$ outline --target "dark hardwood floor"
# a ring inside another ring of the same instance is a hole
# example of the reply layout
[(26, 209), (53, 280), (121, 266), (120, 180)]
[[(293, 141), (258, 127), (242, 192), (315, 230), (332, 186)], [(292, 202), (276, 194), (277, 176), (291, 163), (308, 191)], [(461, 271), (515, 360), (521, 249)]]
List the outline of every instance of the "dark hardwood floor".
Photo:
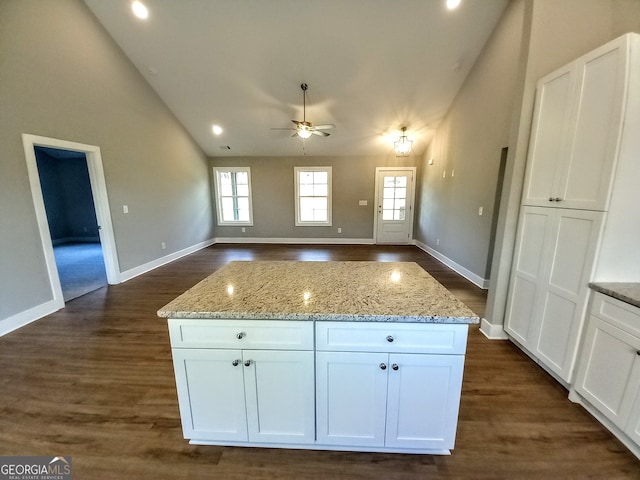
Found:
[(0, 339), (0, 455), (23, 455), (72, 456), (74, 479), (385, 479), (597, 479), (640, 479), (640, 462), (581, 407), (568, 401), (566, 391), (508, 341), (488, 341), (474, 325), (470, 331), (456, 446), (451, 456), (412, 455), (194, 446), (182, 438), (166, 320), (155, 317), (156, 310), (230, 260), (279, 259), (316, 261), (334, 260), (416, 261), (482, 317), (487, 294), (415, 247), (216, 245), (117, 286), (106, 287), (67, 303), (66, 308)]

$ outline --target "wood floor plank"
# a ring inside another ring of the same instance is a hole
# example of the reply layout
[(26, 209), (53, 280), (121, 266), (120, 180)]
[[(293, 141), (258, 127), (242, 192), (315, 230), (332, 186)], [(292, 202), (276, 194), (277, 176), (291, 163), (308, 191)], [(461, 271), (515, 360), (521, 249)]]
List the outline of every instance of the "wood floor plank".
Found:
[(200, 446), (192, 446), (182, 437), (166, 322), (155, 315), (159, 308), (231, 260), (360, 260), (417, 262), (482, 317), (485, 308), (486, 293), (415, 247), (276, 245), (222, 245), (218, 244), (121, 284), (104, 288), (69, 302), (65, 308), (0, 339), (0, 455), (71, 455), (75, 479), (101, 479), (332, 479), (516, 479), (521, 478), (640, 479), (640, 461), (578, 405), (569, 402), (566, 391), (511, 343), (486, 339), (475, 325), (470, 329), (456, 446), (451, 456), (410, 455)]

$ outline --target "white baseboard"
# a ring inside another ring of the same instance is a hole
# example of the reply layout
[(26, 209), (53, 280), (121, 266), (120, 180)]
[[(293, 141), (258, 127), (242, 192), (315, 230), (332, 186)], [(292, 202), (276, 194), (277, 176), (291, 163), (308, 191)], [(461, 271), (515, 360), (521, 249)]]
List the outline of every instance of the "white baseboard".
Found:
[(17, 314), (0, 321), (0, 337), (5, 335), (26, 325), (33, 322), (62, 308), (56, 301), (51, 300), (49, 301)]
[(499, 324), (498, 325), (494, 325), (484, 318), (482, 318), (481, 321), (480, 330), (488, 339), (495, 340), (508, 340), (509, 338), (505, 332), (504, 333), (503, 325)]
[[(60, 304), (53, 300), (44, 303), (0, 321), (0, 337), (9, 333), (59, 310), (64, 307), (64, 303)], [(184, 249), (135, 268), (121, 273), (119, 279), (122, 283), (135, 277), (185, 256), (207, 247), (215, 243), (213, 239), (209, 240)]]
[(485, 289), (489, 289), (489, 280), (479, 276), (462, 266), (425, 244), (417, 240), (414, 240), (415, 245), (419, 248), (435, 258), (439, 261), (470, 281), (480, 288)]
[(200, 250), (216, 243), (214, 239), (208, 240), (184, 249), (170, 254), (134, 268), (120, 273), (120, 281), (124, 282), (138, 276), (179, 259), (185, 256)]
[(228, 243), (249, 244), (253, 243), (258, 244), (374, 244), (374, 240), (371, 238), (358, 239), (360, 238), (283, 238), (243, 237), (216, 237), (214, 242), (223, 244)]

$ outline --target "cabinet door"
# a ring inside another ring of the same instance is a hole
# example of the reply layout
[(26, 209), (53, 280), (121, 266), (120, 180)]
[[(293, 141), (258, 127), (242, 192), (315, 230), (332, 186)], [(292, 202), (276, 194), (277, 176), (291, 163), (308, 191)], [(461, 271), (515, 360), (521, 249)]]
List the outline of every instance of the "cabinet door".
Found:
[(384, 446), (385, 427), (388, 361), (388, 353), (316, 352), (316, 378), (317, 438), (318, 444), (365, 446)]
[(569, 131), (575, 97), (576, 63), (574, 62), (540, 79), (537, 84), (536, 97), (527, 165), (527, 169), (523, 195), (523, 203), (527, 205), (552, 206), (559, 184), (563, 161), (568, 155), (570, 146)]
[(545, 261), (547, 265), (548, 277), (541, 302), (542, 307), (537, 315), (540, 326), (540, 331), (534, 351), (541, 361), (564, 380), (570, 382), (587, 305), (589, 289), (588, 283), (593, 267), (595, 254), (603, 217), (603, 213), (590, 211), (554, 209), (554, 220), (550, 235), (551, 250)]
[(247, 440), (247, 431), (242, 360), (241, 352), (236, 350), (173, 349), (172, 352), (179, 404), (184, 437), (189, 439), (243, 441)]
[(553, 226), (553, 209), (536, 207), (523, 207), (520, 217), (519, 223), (506, 312), (505, 329), (518, 343), (529, 349), (534, 349), (539, 332), (539, 323), (536, 319), (539, 314), (540, 297), (545, 288), (547, 275), (546, 260), (548, 254), (550, 233)]
[(561, 188), (556, 194), (562, 200), (556, 205), (565, 208), (578, 208), (592, 210), (605, 210), (607, 204), (621, 128), (625, 91), (627, 55), (627, 37), (622, 37), (581, 57), (578, 63), (578, 77), (577, 93), (579, 97), (573, 125), (571, 153), (564, 163), (561, 181)]
[(313, 443), (315, 439), (314, 372), (314, 351), (284, 351), (244, 350), (243, 357), (249, 441), (260, 442), (294, 443), (298, 444)]
[[(580, 365), (574, 389), (617, 426), (622, 429), (627, 425), (633, 401), (640, 384), (640, 360), (638, 360), (638, 351), (640, 351), (640, 339), (601, 319), (592, 315), (589, 319)], [(639, 420), (636, 417), (628, 429), (637, 431), (638, 425), (632, 425)]]
[(624, 431), (636, 444), (640, 445), (640, 389), (638, 389), (636, 394), (635, 401), (632, 406), (628, 422)]
[(395, 447), (434, 449), (452, 449), (454, 445), (460, 399), (464, 360), (464, 355), (437, 355), (391, 354), (389, 360), (390, 365), (387, 406), (386, 447)]

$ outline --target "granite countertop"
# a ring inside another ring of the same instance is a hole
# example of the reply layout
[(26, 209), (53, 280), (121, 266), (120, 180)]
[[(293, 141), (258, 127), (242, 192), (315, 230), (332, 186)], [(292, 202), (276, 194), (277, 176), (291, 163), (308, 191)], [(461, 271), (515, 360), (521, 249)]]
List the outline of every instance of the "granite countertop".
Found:
[(479, 317), (415, 262), (367, 262), (353, 261), (331, 262), (275, 261), (234, 261), (226, 265), (159, 310), (157, 316), (171, 318), (209, 318), (348, 321), (421, 322), (429, 323), (479, 323)]
[(612, 297), (640, 308), (640, 283), (624, 282), (596, 282), (589, 284), (589, 287), (596, 291)]

